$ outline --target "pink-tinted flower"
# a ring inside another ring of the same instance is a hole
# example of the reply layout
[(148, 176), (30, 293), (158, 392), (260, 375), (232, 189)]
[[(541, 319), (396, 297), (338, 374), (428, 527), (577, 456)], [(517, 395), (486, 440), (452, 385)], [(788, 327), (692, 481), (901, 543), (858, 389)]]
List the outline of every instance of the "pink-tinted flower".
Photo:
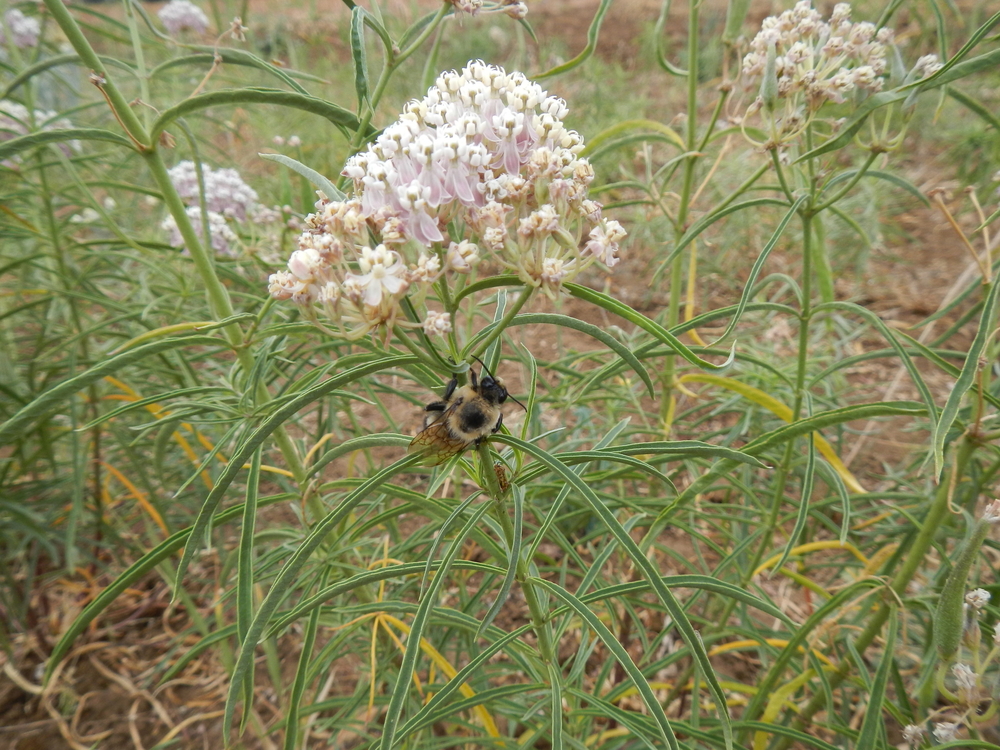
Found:
[(196, 34), (203, 34), (208, 30), (209, 20), (205, 13), (197, 6), (188, 0), (171, 0), (158, 11), (158, 17), (169, 34), (176, 35), (183, 31), (191, 31)]
[[(14, 46), (22, 49), (36, 46), (41, 32), (41, 27), (38, 18), (26, 15), (16, 8), (11, 8), (4, 15), (4, 21), (10, 32)], [(0, 24), (0, 46), (5, 46), (7, 42), (3, 24)]]

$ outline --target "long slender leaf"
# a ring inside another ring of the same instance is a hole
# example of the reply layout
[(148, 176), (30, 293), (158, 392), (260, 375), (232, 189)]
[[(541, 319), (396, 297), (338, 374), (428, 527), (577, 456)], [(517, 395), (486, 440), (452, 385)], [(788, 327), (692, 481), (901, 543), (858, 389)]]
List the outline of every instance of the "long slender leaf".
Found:
[(201, 345), (224, 346), (224, 341), (215, 337), (193, 335), (186, 337), (169, 339), (148, 344), (113, 357), (75, 376), (44, 392), (16, 413), (0, 427), (0, 446), (22, 433), (33, 421), (46, 415), (58, 406), (60, 402), (107, 375), (118, 372), (125, 367), (139, 361), (148, 356), (161, 353), (177, 347)]
[(197, 547), (202, 544), (211, 519), (228, 488), (252, 453), (273, 432), (293, 414), (331, 392), (359, 379), (379, 371), (418, 362), (417, 358), (412, 356), (394, 356), (361, 365), (334, 376), (288, 400), (267, 417), (264, 421), (233, 454), (200, 509), (180, 563), (177, 574), (178, 580), (182, 580)]
[(976, 334), (955, 385), (951, 391), (935, 426), (932, 441), (932, 452), (934, 463), (935, 476), (940, 477), (944, 466), (944, 445), (946, 437), (957, 417), (963, 398), (972, 386), (986, 345), (992, 335), (997, 324), (997, 311), (1000, 300), (1000, 283), (994, 281), (985, 299)]
[(664, 327), (625, 304), (607, 295), (576, 284), (564, 284), (565, 288), (570, 294), (616, 314), (628, 320), (652, 335), (691, 364), (709, 371), (723, 371), (729, 367), (735, 356), (734, 348), (727, 361), (720, 365), (713, 364), (697, 356)]
[(535, 445), (510, 436), (496, 436), (494, 440), (508, 444), (544, 463), (573, 487), (587, 503), (614, 536), (637, 568), (641, 570), (651, 585), (658, 598), (668, 611), (703, 672), (715, 699), (726, 740), (727, 748), (731, 749), (732, 739), (725, 695), (719, 683), (704, 647), (681, 605), (665, 585), (654, 565), (642, 551), (611, 511), (579, 476), (554, 456)]
[(533, 582), (547, 590), (577, 613), (594, 632), (607, 649), (618, 661), (628, 674), (644, 703), (655, 721), (661, 737), (672, 750), (679, 750), (677, 739), (660, 703), (646, 679), (631, 657), (615, 636), (587, 606), (565, 589), (544, 579), (533, 579)]

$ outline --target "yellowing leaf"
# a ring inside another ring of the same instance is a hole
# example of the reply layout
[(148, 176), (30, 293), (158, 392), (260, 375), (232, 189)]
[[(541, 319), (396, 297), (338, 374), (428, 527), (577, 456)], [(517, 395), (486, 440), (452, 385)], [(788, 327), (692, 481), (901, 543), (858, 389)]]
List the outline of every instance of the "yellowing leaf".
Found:
[[(792, 422), (792, 410), (787, 406), (763, 391), (734, 379), (705, 373), (691, 373), (678, 378), (679, 382), (699, 382), (718, 386), (734, 392), (767, 409), (786, 422)], [(818, 433), (814, 433), (816, 447), (844, 482), (848, 489), (856, 493), (862, 493), (867, 491), (843, 463), (830, 444)]]

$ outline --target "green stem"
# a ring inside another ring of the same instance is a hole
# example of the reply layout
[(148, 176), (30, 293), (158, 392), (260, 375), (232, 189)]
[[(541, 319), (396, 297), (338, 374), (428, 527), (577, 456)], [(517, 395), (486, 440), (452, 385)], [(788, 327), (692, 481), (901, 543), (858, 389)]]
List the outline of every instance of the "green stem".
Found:
[(790, 203), (795, 202), (791, 191), (786, 181), (780, 162), (780, 159), (776, 148), (771, 150), (772, 160), (779, 183), (786, 197)]
[[(528, 564), (523, 555), (514, 560), (509, 560), (508, 564), (516, 566), (515, 577), (522, 589), (538, 641), (539, 650), (545, 664), (558, 664), (546, 616), (532, 581)], [(486, 440), (477, 446), (480, 463), (480, 473), (486, 485), (486, 490), (492, 500), (494, 515), (500, 524), (506, 539), (508, 549), (514, 549), (514, 528), (504, 501), (504, 495), (493, 468), (493, 459)]]
[(523, 307), (534, 291), (534, 288), (526, 286), (518, 297), (493, 329), (487, 336), (476, 348), (472, 355), (475, 357), (481, 357), (493, 342), (500, 336)]
[[(686, 231), (695, 174), (698, 158), (698, 124), (697, 120), (698, 106), (700, 0), (691, 0), (689, 9), (688, 42), (686, 149), (693, 154), (684, 162), (684, 173), (675, 227), (675, 234), (678, 238)], [(680, 321), (680, 311), (683, 288), (683, 252), (671, 262), (671, 280), (668, 307), (668, 328), (675, 328)], [(665, 357), (665, 365), (661, 381), (663, 392), (660, 405), (660, 419), (662, 428), (666, 428), (672, 405), (676, 366), (676, 354)]]
[(814, 213), (818, 213), (835, 204), (854, 188), (866, 173), (877, 157), (878, 153), (873, 151), (869, 154), (864, 163), (858, 170), (856, 174), (849, 180), (846, 186), (839, 191), (832, 197), (814, 209)]

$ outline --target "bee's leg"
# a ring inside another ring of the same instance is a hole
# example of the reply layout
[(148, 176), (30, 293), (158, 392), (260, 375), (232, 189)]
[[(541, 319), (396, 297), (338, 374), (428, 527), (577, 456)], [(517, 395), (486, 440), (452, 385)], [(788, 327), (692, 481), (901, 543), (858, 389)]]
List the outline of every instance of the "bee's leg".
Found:
[(502, 412), (498, 417), (497, 421), (491, 432), (494, 434), (500, 431), (503, 423), (503, 417)]
[[(445, 401), (439, 401), (428, 404), (424, 408), (425, 412), (428, 412), (424, 419), (423, 425), (423, 429), (425, 429), (433, 422), (437, 421), (446, 409), (448, 405)], [(432, 418), (431, 413), (436, 413)]]
[(470, 368), (469, 372), (470, 374), (471, 386), (474, 391), (478, 391), (478, 377), (475, 372), (475, 371)]
[(457, 379), (453, 377), (449, 382), (446, 389), (443, 399), (442, 403), (449, 401), (457, 388), (458, 384)]

